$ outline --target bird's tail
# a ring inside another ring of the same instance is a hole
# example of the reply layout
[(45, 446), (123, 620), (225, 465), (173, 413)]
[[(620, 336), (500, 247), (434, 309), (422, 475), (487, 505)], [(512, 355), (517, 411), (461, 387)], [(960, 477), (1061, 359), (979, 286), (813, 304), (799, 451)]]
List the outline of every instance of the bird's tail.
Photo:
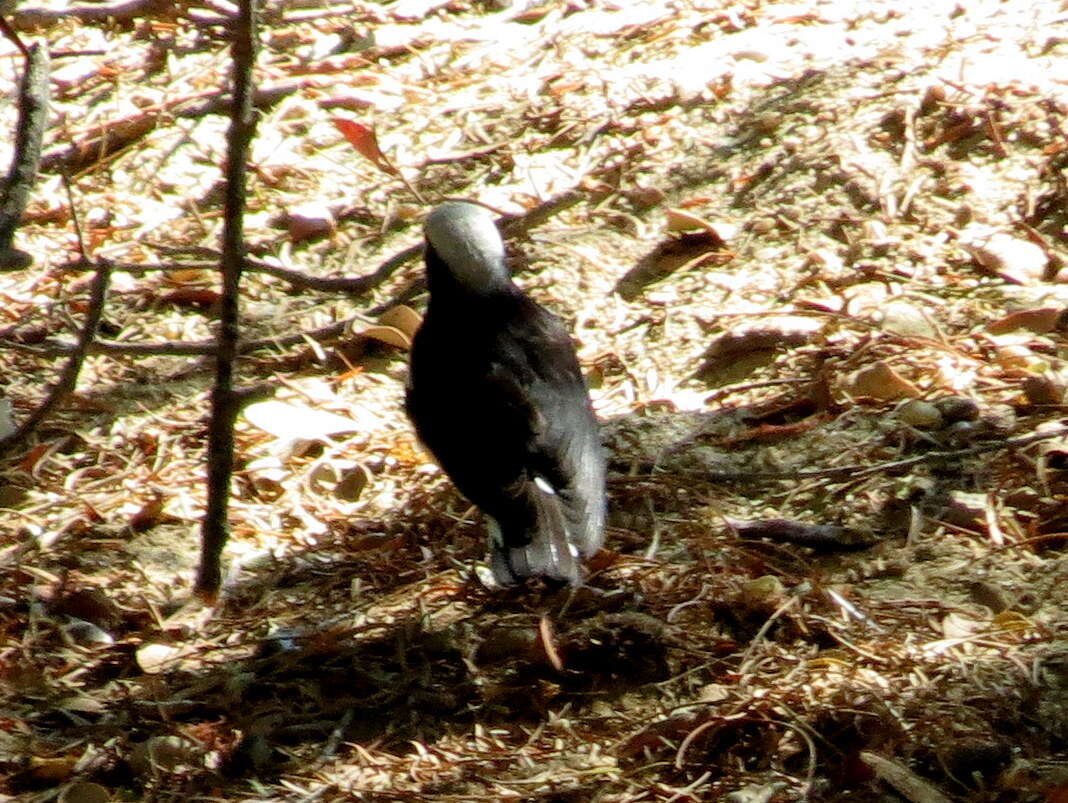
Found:
[(575, 546), (565, 502), (543, 478), (535, 477), (533, 481), (524, 482), (521, 490), (523, 505), (530, 514), (524, 524), (499, 522), (491, 517), (487, 517), (491, 543), (491, 567), (496, 583), (503, 585), (513, 585), (528, 578), (541, 577), (547, 580), (572, 585), (580, 581), (580, 552)]

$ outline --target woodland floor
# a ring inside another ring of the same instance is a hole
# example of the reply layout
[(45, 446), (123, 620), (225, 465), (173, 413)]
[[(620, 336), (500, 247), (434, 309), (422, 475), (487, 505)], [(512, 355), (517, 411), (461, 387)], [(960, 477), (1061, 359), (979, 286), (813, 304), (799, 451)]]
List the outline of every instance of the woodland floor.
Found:
[[(1066, 411), (1068, 4), (1052, 0), (905, 2), (548, 2), (504, 7), (471, 1), (323, 2), (273, 4), (264, 18), (257, 82), (263, 92), (250, 172), (242, 335), (259, 343), (238, 362), (239, 380), (260, 394), (239, 421), (226, 588), (212, 611), (189, 603), (205, 496), (205, 438), (214, 361), (173, 344), (211, 344), (227, 127), (227, 3), (161, 3), (163, 11), (103, 22), (88, 3), (60, 16), (24, 4), (9, 18), (27, 41), (46, 40), (53, 54), (52, 107), (41, 174), (16, 242), (36, 264), (0, 275), (0, 388), (16, 425), (44, 399), (75, 342), (93, 274), (78, 257), (77, 222), (89, 256), (116, 264), (99, 336), (73, 395), (0, 465), (0, 792), (23, 800), (862, 801), (1068, 801), (1068, 448)], [(480, 520), (419, 448), (400, 407), (405, 369), (402, 303), (421, 311), (420, 220), (443, 197), (476, 198), (508, 214), (518, 282), (571, 325), (611, 456), (609, 537), (578, 592), (487, 589), (479, 579), (486, 548)], [(13, 131), (21, 56), (3, 41), (0, 130)], [(335, 123), (338, 118), (373, 127), (387, 162), (365, 158)], [(315, 277), (371, 278), (333, 286)]]

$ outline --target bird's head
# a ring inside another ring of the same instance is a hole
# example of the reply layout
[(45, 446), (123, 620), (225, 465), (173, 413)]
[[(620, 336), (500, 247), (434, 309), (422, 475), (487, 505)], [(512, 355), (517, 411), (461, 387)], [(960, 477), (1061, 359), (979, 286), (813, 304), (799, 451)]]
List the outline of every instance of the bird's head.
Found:
[(427, 243), (426, 256), (428, 279), (432, 296), (437, 288), (448, 284), (470, 293), (481, 294), (489, 293), (513, 286), (505, 261), (505, 250), (493, 216), (487, 209), (473, 203), (452, 201), (441, 204), (429, 214), (424, 224), (424, 231)]

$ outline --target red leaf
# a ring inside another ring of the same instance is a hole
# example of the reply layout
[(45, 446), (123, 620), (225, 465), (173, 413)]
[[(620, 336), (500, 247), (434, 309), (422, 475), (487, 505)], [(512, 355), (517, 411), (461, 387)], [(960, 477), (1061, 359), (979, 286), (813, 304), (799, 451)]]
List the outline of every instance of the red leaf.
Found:
[(214, 290), (204, 288), (189, 287), (178, 289), (165, 294), (158, 299), (161, 303), (175, 306), (181, 308), (192, 308), (206, 312), (210, 312), (218, 306), (221, 298), (220, 294)]
[(386, 173), (391, 174), (396, 174), (396, 170), (380, 150), (375, 132), (371, 127), (342, 118), (331, 118), (334, 125), (358, 152)]

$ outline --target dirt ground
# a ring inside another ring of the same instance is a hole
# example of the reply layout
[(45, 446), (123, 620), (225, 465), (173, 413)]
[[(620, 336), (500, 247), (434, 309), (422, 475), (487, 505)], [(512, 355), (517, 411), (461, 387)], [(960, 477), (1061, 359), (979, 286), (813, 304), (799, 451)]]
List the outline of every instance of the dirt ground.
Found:
[[(271, 3), (262, 18), (257, 131), (250, 162), (240, 382), (254, 400), (240, 417), (225, 591), (212, 610), (190, 601), (205, 498), (205, 458), (226, 150), (229, 2), (184, 3), (62, 4), (19, 8), (7, 18), (26, 42), (46, 42), (52, 53), (51, 106), (41, 173), (15, 242), (35, 263), (0, 275), (0, 437), (43, 402), (74, 347), (99, 259), (116, 267), (99, 332), (72, 395), (20, 446), (0, 457), (0, 795), (31, 801), (837, 801), (1068, 801), (1068, 270), (1068, 123), (1068, 3), (1049, 0), (959, 2), (495, 2), (425, 0)], [(424, 213), (445, 197), (477, 199), (501, 211), (519, 283), (570, 324), (609, 450), (610, 529), (581, 589), (487, 589), (482, 522), (417, 444), (401, 409), (407, 336), (425, 302), (417, 247)], [(14, 132), (22, 57), (6, 38), (0, 46), (0, 130)]]

